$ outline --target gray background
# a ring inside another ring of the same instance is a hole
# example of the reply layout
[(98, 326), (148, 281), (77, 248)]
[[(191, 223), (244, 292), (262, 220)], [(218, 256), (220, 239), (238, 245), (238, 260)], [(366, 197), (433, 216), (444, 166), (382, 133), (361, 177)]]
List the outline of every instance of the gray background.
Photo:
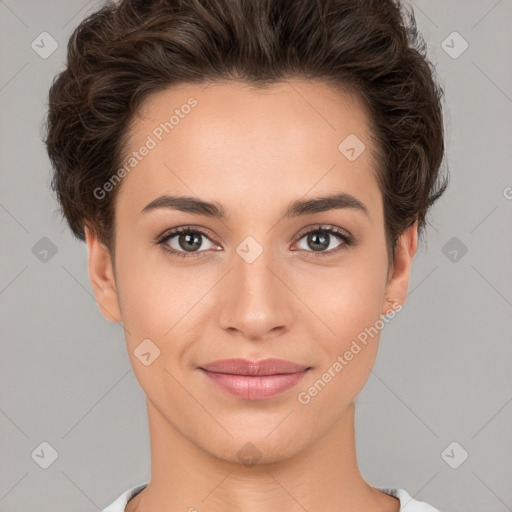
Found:
[[(449, 189), (431, 213), (426, 244), (422, 242), (414, 263), (408, 297), (402, 312), (383, 330), (377, 362), (366, 386), (357, 399), (356, 427), (358, 456), (362, 474), (372, 486), (405, 488), (417, 499), (426, 501), (446, 512), (455, 510), (497, 512), (512, 510), (512, 378), (510, 373), (512, 293), (512, 183), (510, 143), (512, 139), (511, 0), (416, 1), (412, 5), (445, 92), (446, 161), (452, 175)], [(63, 67), (67, 39), (76, 25), (102, 2), (0, 0), (1, 75), (0, 82), (1, 126), (1, 160), (0, 219), (2, 231), (0, 289), (1, 338), (0, 379), (0, 511), (85, 511), (102, 509), (127, 488), (150, 478), (149, 444), (144, 396), (133, 376), (120, 326), (106, 321), (98, 310), (88, 278), (86, 245), (74, 240), (60, 217), (50, 190), (50, 166), (40, 136), (52, 76)], [(58, 42), (58, 49), (45, 59), (30, 47), (45, 30)], [(31, 456), (46, 440), (59, 455), (47, 469), (40, 467), (43, 457)], [(457, 31), (470, 45), (457, 59), (452, 55), (463, 47), (453, 32)], [(56, 254), (42, 252), (49, 244), (45, 237), (55, 245)]]

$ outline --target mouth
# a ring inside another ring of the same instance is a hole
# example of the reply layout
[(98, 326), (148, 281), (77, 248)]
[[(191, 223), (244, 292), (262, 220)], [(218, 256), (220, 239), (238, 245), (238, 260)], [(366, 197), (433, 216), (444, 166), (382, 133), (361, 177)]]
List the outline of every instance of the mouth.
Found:
[(293, 387), (307, 374), (311, 367), (280, 359), (270, 359), (254, 362), (242, 359), (218, 360), (198, 367), (207, 379), (219, 389), (233, 396), (248, 400), (262, 400), (271, 398), (281, 394)]

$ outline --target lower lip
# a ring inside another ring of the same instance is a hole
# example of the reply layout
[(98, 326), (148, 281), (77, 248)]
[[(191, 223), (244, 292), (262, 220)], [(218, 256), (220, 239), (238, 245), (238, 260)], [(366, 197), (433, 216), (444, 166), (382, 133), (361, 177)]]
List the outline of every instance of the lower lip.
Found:
[(271, 398), (280, 394), (296, 385), (305, 375), (309, 369), (300, 372), (285, 374), (280, 374), (264, 376), (249, 376), (210, 372), (205, 370), (201, 369), (204, 374), (216, 385), (221, 389), (237, 397), (249, 400), (261, 400)]

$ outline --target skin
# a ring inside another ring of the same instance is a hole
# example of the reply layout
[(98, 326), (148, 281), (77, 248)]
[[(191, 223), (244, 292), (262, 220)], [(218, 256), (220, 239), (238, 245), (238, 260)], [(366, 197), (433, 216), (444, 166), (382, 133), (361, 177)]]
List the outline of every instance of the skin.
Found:
[[(130, 151), (139, 148), (157, 125), (193, 96), (199, 103), (122, 181), (116, 203), (115, 263), (92, 229), (86, 228), (90, 278), (99, 307), (107, 319), (124, 325), (128, 351), (135, 375), (146, 396), (150, 435), (152, 475), (149, 485), (127, 504), (127, 511), (183, 510), (255, 512), (352, 511), (399, 511), (399, 500), (375, 489), (362, 478), (357, 465), (354, 425), (354, 400), (368, 379), (377, 354), (378, 334), (307, 404), (298, 403), (297, 394), (313, 385), (362, 332), (390, 310), (390, 302), (404, 304), (412, 262), (417, 246), (417, 224), (407, 229), (398, 240), (395, 264), (388, 269), (385, 241), (382, 197), (375, 178), (366, 113), (358, 98), (321, 83), (295, 81), (276, 84), (262, 92), (234, 82), (177, 86), (150, 96), (130, 126)], [(297, 386), (272, 399), (257, 401), (234, 398), (213, 386), (196, 367), (212, 360), (239, 357), (258, 360), (273, 356), (313, 367)], [(292, 200), (323, 196), (334, 191), (348, 192), (367, 206), (368, 216), (353, 208), (337, 209), (281, 220), (281, 215)], [(230, 216), (225, 220), (164, 208), (141, 214), (143, 207), (163, 193), (190, 196), (222, 204)], [(200, 238), (200, 257), (190, 256), (191, 249), (179, 244), (179, 235), (166, 243), (186, 255), (185, 259), (170, 254), (154, 241), (167, 229), (187, 225), (202, 228), (212, 236)], [(351, 234), (357, 245), (346, 246), (333, 235), (323, 257), (300, 231), (318, 224), (338, 227)], [(337, 148), (348, 134), (355, 134), (367, 147), (355, 161), (349, 161)], [(160, 349), (160, 355), (147, 367), (134, 355), (135, 348), (147, 337)], [(248, 235), (254, 238), (264, 251), (249, 265), (235, 250)], [(255, 465), (244, 465), (236, 454), (248, 442), (257, 447), (260, 458)]]

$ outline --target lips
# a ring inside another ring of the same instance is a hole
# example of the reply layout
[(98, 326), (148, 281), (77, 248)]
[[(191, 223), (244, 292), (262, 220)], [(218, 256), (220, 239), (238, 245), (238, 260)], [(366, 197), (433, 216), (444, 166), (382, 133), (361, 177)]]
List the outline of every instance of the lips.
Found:
[(295, 386), (306, 374), (310, 369), (310, 367), (289, 361), (277, 359), (270, 359), (254, 362), (243, 359), (220, 360), (200, 366), (199, 370), (207, 377), (208, 381), (212, 383), (219, 389), (233, 396), (248, 400), (260, 400), (272, 398)]
[(229, 359), (219, 360), (202, 365), (200, 368), (211, 372), (218, 373), (254, 376), (259, 376), (296, 373), (308, 369), (308, 366), (295, 363), (290, 361), (279, 359), (270, 358), (263, 360), (254, 362), (244, 359)]

